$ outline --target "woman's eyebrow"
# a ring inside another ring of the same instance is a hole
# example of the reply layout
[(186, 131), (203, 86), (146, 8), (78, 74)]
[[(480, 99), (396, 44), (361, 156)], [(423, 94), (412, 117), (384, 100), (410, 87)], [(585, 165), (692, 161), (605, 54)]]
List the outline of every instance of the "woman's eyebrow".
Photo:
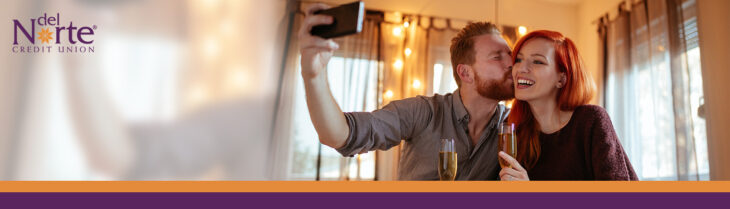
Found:
[(547, 59), (547, 57), (541, 54), (535, 53), (530, 56), (539, 56), (544, 58)]

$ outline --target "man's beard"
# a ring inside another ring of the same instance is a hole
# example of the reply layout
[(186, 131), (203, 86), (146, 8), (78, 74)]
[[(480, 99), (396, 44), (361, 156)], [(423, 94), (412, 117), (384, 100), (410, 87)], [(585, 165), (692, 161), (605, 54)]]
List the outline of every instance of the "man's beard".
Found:
[(490, 80), (485, 81), (478, 76), (478, 74), (475, 74), (477, 88), (477, 92), (482, 96), (488, 98), (496, 100), (508, 100), (514, 98), (514, 88), (512, 83), (507, 82), (507, 78), (511, 77), (511, 72), (507, 72), (502, 79), (498, 79)]

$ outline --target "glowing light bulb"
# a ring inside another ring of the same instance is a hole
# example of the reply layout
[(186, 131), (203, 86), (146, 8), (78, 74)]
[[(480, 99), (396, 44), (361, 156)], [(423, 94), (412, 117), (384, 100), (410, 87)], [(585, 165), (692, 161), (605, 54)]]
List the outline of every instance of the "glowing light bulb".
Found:
[(384, 95), (385, 98), (388, 99), (392, 98), (394, 94), (393, 93), (391, 90), (387, 90)]
[(402, 29), (399, 27), (395, 27), (393, 30), (393, 35), (396, 36), (400, 36), (402, 32)]
[(396, 60), (393, 65), (394, 68), (399, 70), (402, 69), (403, 65), (403, 61), (401, 60)]
[(404, 52), (406, 56), (409, 56), (412, 52), (410, 48), (406, 48)]
[(524, 26), (519, 26), (518, 28), (518, 32), (520, 36), (524, 36), (527, 32), (527, 28)]
[(420, 81), (416, 79), (417, 80), (414, 80), (412, 85), (414, 89), (417, 89), (421, 87), (421, 83)]

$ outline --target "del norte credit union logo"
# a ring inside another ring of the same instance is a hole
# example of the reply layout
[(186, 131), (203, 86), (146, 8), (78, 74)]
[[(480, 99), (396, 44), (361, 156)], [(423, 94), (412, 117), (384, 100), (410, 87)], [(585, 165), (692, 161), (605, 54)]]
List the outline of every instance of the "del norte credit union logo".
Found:
[(94, 53), (94, 35), (97, 25), (87, 26), (75, 26), (73, 21), (69, 21), (67, 25), (62, 25), (60, 13), (50, 16), (45, 13), (37, 18), (30, 18), (29, 21), (23, 22), (17, 19), (13, 19), (14, 37), (12, 48), (12, 52), (18, 54), (23, 54), (50, 53), (54, 52), (63, 53)]

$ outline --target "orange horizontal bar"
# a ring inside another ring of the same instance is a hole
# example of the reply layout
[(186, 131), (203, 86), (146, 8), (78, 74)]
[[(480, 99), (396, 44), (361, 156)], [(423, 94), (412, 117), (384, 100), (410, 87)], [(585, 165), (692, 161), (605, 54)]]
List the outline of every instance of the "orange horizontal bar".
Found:
[(451, 182), (429, 181), (330, 181), (321, 182), (309, 181), (0, 181), (0, 192), (730, 192), (730, 181), (668, 181), (658, 182), (654, 181), (636, 182), (573, 181), (569, 182), (554, 181), (538, 182), (503, 182), (481, 181), (463, 181)]

